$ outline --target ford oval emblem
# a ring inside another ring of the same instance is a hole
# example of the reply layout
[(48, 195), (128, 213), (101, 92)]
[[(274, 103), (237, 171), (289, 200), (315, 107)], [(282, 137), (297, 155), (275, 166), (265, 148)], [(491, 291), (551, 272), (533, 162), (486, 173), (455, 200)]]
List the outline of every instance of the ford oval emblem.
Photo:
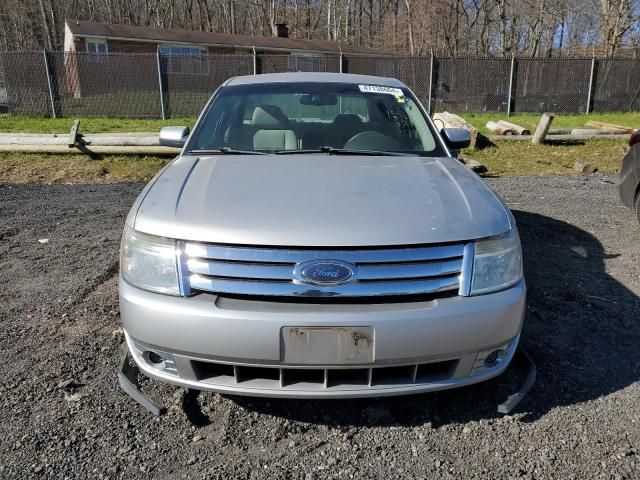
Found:
[(294, 271), (294, 275), (296, 279), (305, 283), (320, 285), (334, 285), (346, 283), (353, 277), (354, 273), (355, 267), (349, 263), (335, 260), (317, 260), (304, 263), (298, 265)]

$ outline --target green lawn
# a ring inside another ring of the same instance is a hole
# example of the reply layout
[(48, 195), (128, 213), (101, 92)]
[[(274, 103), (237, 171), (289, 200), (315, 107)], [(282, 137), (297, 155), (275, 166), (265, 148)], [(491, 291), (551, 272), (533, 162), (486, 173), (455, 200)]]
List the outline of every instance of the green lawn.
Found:
[[(142, 182), (147, 181), (171, 159), (150, 156), (128, 155), (107, 155), (98, 161), (87, 156), (78, 154), (52, 154), (0, 153), (0, 182), (13, 183), (91, 183)], [(570, 143), (566, 142), (550, 145), (533, 145), (529, 142), (505, 141), (495, 141), (495, 146), (479, 150), (471, 150), (463, 152), (463, 157), (473, 158), (483, 163), (488, 169), (485, 175), (494, 176), (519, 175), (549, 175), (574, 173), (572, 167), (576, 160), (587, 161), (597, 166), (600, 172), (617, 172), (627, 148), (624, 141), (607, 139)]]
[[(487, 175), (545, 175), (573, 173), (573, 164), (578, 160), (587, 161), (597, 166), (600, 171), (617, 172), (627, 147), (626, 140), (596, 139), (583, 141), (559, 142), (543, 145), (533, 145), (528, 141), (499, 140), (494, 142), (494, 146), (478, 150), (466, 150), (463, 155), (476, 159), (488, 167)], [(169, 160), (163, 158), (143, 156), (106, 156), (101, 160), (93, 160), (86, 156), (71, 154), (58, 155), (3, 153), (0, 157), (0, 182), (54, 182), (97, 183), (127, 181), (146, 181)], [(157, 131), (166, 125), (193, 125), (195, 117), (169, 119), (165, 121), (154, 119), (82, 118), (80, 131), (86, 133)], [(0, 116), (0, 132), (51, 133), (68, 133), (74, 118), (38, 118), (14, 116)], [(633, 127), (640, 127), (640, 112), (628, 113), (580, 115), (558, 115), (552, 125), (557, 128), (581, 127), (590, 119)], [(485, 115), (466, 115), (465, 119), (475, 125), (481, 132), (486, 133), (484, 126), (488, 120), (507, 119), (504, 115), (489, 114)], [(540, 115), (523, 114), (510, 117), (511, 121), (534, 130)]]
[[(195, 122), (195, 117), (179, 118), (173, 118), (168, 120), (152, 119), (114, 118), (81, 118), (80, 129), (81, 133), (137, 132), (154, 132), (165, 126), (176, 125), (183, 125), (192, 127)], [(8, 116), (0, 116), (0, 132), (17, 133), (69, 133), (75, 118), (67, 118), (29, 117), (6, 115)]]
[[(173, 125), (185, 125), (191, 127), (195, 122), (195, 117), (188, 117), (172, 118), (164, 121), (156, 119), (112, 118), (84, 118), (80, 116), (81, 122), (81, 132), (89, 133), (157, 131), (164, 126)], [(71, 117), (54, 119), (45, 117), (29, 117), (8, 115), (0, 117), (0, 132), (49, 133), (68, 133), (75, 118)], [(640, 112), (595, 114), (585, 115), (557, 115), (552, 124), (552, 128), (584, 127), (587, 120), (596, 120), (640, 129)], [(503, 114), (492, 114), (474, 115), (468, 114), (463, 117), (484, 134), (491, 134), (485, 127), (487, 121), (504, 119), (528, 128), (534, 130), (541, 115), (536, 114), (519, 114), (508, 117)]]
[[(564, 128), (585, 127), (586, 121), (593, 120), (625, 126), (632, 128), (640, 128), (640, 112), (627, 112), (623, 113), (595, 113), (587, 115), (578, 115), (558, 114), (554, 119), (551, 128)], [(539, 114), (516, 114), (508, 117), (504, 114), (489, 114), (475, 115), (467, 114), (462, 116), (465, 120), (477, 128), (480, 133), (487, 134), (492, 134), (485, 128), (487, 121), (491, 121), (506, 120), (526, 128), (530, 129), (532, 133), (537, 125), (541, 115)]]
[(573, 164), (579, 160), (585, 161), (594, 165), (602, 172), (618, 172), (623, 158), (628, 149), (626, 142), (622, 140), (603, 139), (557, 142), (540, 145), (534, 145), (527, 141), (502, 140), (494, 142), (495, 146), (490, 147), (479, 150), (465, 150), (461, 156), (477, 160), (487, 167), (486, 175), (493, 176), (518, 175), (542, 175), (573, 174)]

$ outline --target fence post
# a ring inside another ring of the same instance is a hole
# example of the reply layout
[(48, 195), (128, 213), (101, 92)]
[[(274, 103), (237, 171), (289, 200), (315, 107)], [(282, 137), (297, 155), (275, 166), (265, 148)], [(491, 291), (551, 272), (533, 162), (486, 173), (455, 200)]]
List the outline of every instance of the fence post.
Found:
[(252, 47), (253, 65), (253, 75), (256, 75), (257, 73), (257, 56), (255, 46)]
[(510, 74), (508, 92), (507, 112), (507, 116), (511, 116), (512, 104), (512, 94), (514, 74), (515, 62), (515, 57), (513, 54), (511, 60)]
[(53, 88), (53, 82), (52, 77), (49, 66), (47, 54), (46, 49), (44, 49), (43, 52), (44, 61), (47, 78), (49, 95), (51, 105), (52, 115), (53, 118), (57, 118), (55, 104)]
[(590, 72), (590, 76), (588, 90), (587, 99), (586, 112), (588, 115), (591, 111), (591, 101), (593, 85), (594, 76), (595, 68), (595, 55), (592, 59)]
[(160, 49), (158, 46), (156, 53), (157, 67), (159, 87), (161, 111), (162, 120), (166, 120), (165, 104), (164, 100), (164, 96), (162, 76), (161, 61), (160, 53)]
[(428, 114), (431, 115), (432, 113), (432, 93), (433, 79), (434, 59), (433, 50), (431, 50), (430, 65), (429, 85), (428, 92), (428, 100), (427, 104)]
[(340, 48), (339, 59), (339, 73), (343, 73), (343, 54), (341, 48), (339, 47)]

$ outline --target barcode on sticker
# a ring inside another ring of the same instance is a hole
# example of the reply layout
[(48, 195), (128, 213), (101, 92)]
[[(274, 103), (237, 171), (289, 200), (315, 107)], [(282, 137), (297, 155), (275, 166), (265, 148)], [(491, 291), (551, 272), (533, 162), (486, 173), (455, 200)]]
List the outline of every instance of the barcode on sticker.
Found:
[(396, 96), (402, 96), (404, 95), (402, 90), (398, 88), (370, 85), (359, 85), (360, 92), (373, 93), (377, 93), (388, 94)]

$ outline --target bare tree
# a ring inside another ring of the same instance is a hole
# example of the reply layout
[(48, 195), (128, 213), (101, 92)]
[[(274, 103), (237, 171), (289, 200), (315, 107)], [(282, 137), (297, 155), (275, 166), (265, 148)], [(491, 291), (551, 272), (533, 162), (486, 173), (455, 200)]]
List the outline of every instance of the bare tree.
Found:
[(84, 20), (139, 25), (158, 28), (177, 28), (254, 35), (277, 35), (277, 23), (288, 22), (291, 36), (334, 40), (386, 51), (419, 55), (433, 50), (451, 55), (511, 55), (542, 56), (568, 52), (600, 51), (607, 54), (614, 54), (624, 47), (640, 44), (640, 0), (0, 0), (0, 48), (11, 50), (22, 49), (61, 49), (64, 36), (64, 20)]
[(629, 0), (601, 0), (601, 17), (600, 21), (601, 39), (606, 54), (613, 54), (622, 45), (624, 37), (629, 33), (634, 26), (638, 29), (638, 23), (640, 19), (640, 7), (637, 1)]

